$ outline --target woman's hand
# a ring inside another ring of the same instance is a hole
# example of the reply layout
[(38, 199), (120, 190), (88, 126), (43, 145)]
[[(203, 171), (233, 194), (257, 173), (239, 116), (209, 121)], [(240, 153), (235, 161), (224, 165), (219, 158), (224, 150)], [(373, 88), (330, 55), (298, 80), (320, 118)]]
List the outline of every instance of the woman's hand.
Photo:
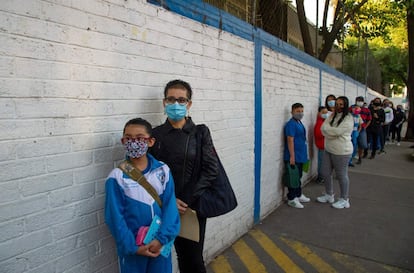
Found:
[(180, 214), (184, 214), (188, 207), (188, 204), (187, 204), (181, 200), (177, 198), (176, 199), (177, 208), (178, 208)]

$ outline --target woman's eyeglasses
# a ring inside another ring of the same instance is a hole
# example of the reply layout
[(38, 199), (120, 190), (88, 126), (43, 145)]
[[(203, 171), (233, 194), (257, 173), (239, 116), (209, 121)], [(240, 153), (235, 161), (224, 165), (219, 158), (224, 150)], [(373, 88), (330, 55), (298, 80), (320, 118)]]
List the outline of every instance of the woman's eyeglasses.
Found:
[(169, 96), (171, 97), (167, 97), (163, 100), (168, 104), (175, 104), (173, 103), (177, 102), (181, 105), (186, 105), (189, 101), (189, 99), (184, 97), (174, 98), (176, 97)]

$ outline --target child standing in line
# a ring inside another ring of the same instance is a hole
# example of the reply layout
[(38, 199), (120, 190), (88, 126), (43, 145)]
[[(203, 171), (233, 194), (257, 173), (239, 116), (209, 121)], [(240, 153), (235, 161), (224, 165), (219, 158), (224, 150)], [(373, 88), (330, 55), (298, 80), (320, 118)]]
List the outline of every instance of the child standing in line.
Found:
[(316, 183), (321, 184), (323, 184), (323, 180), (320, 174), (322, 158), (323, 158), (324, 146), (324, 137), (321, 131), (321, 127), (325, 119), (329, 116), (328, 111), (328, 109), (324, 106), (320, 106), (318, 109), (318, 113), (316, 122), (314, 128), (314, 133), (315, 145), (317, 146), (318, 152), (318, 166), (317, 168), (318, 172), (318, 176), (316, 182)]
[[(106, 181), (105, 221), (115, 239), (119, 261), (120, 273), (149, 273), (172, 272), (172, 265), (171, 254), (166, 257), (160, 255), (162, 246), (173, 240), (178, 235), (180, 227), (180, 220), (175, 198), (173, 179), (169, 167), (147, 153), (148, 148), (155, 144), (155, 140), (152, 136), (152, 129), (151, 124), (140, 118), (136, 118), (127, 122), (124, 128), (122, 142), (126, 151), (126, 155), (131, 166), (140, 171), (159, 196), (163, 206), (158, 205), (153, 196), (142, 186), (119, 168), (113, 168)], [(136, 238), (140, 227), (149, 226), (155, 215), (161, 217), (161, 225), (153, 240), (145, 245), (136, 246)]]
[(351, 135), (351, 139), (353, 146), (353, 152), (348, 164), (351, 168), (355, 166), (352, 162), (353, 159), (356, 155), (358, 151), (358, 137), (362, 127), (363, 121), (360, 115), (361, 111), (361, 107), (357, 105), (353, 105), (352, 107), (351, 105), (351, 113), (354, 121), (354, 125), (353, 130)]
[(285, 139), (284, 160), (287, 168), (298, 168), (299, 176), (298, 187), (294, 188), (288, 187), (288, 205), (295, 208), (305, 208), (300, 202), (309, 202), (310, 198), (306, 197), (302, 192), (300, 179), (301, 179), (303, 171), (303, 164), (308, 161), (306, 138), (306, 130), (301, 121), (304, 115), (304, 106), (300, 103), (294, 103), (291, 108), (292, 117), (286, 124), (284, 129)]

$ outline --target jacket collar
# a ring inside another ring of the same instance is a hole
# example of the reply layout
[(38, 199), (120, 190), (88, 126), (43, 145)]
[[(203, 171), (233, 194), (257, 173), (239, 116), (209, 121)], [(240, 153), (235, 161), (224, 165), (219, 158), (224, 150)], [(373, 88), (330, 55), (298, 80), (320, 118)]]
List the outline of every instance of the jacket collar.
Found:
[[(187, 117), (186, 120), (186, 122), (181, 130), (186, 133), (188, 134), (192, 132), (195, 128), (195, 125), (191, 118), (192, 117)], [(173, 127), (168, 119), (169, 118), (167, 118), (164, 124), (165, 126), (166, 133), (168, 133), (173, 130), (175, 130), (177, 129)]]

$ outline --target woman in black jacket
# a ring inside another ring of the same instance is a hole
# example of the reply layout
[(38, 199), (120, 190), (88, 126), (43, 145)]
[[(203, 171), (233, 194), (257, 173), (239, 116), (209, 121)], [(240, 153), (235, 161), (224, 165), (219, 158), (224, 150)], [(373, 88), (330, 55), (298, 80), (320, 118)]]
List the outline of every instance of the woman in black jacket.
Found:
[[(164, 90), (163, 106), (168, 117), (164, 124), (153, 129), (153, 136), (157, 140), (149, 152), (156, 158), (169, 166), (173, 175), (175, 186), (176, 203), (181, 215), (189, 208), (197, 210), (197, 202), (199, 197), (205, 188), (209, 187), (217, 175), (218, 169), (218, 163), (209, 129), (207, 127), (201, 132), (202, 136), (201, 154), (202, 154), (200, 173), (193, 174), (196, 156), (196, 140), (195, 135), (197, 127), (187, 114), (192, 104), (192, 91), (191, 86), (186, 82), (178, 79), (168, 82)], [(206, 224), (206, 218), (198, 216), (200, 235), (200, 240), (197, 242), (180, 237), (176, 237), (175, 244), (179, 267), (181, 273), (206, 273), (203, 256), (203, 252)]]

